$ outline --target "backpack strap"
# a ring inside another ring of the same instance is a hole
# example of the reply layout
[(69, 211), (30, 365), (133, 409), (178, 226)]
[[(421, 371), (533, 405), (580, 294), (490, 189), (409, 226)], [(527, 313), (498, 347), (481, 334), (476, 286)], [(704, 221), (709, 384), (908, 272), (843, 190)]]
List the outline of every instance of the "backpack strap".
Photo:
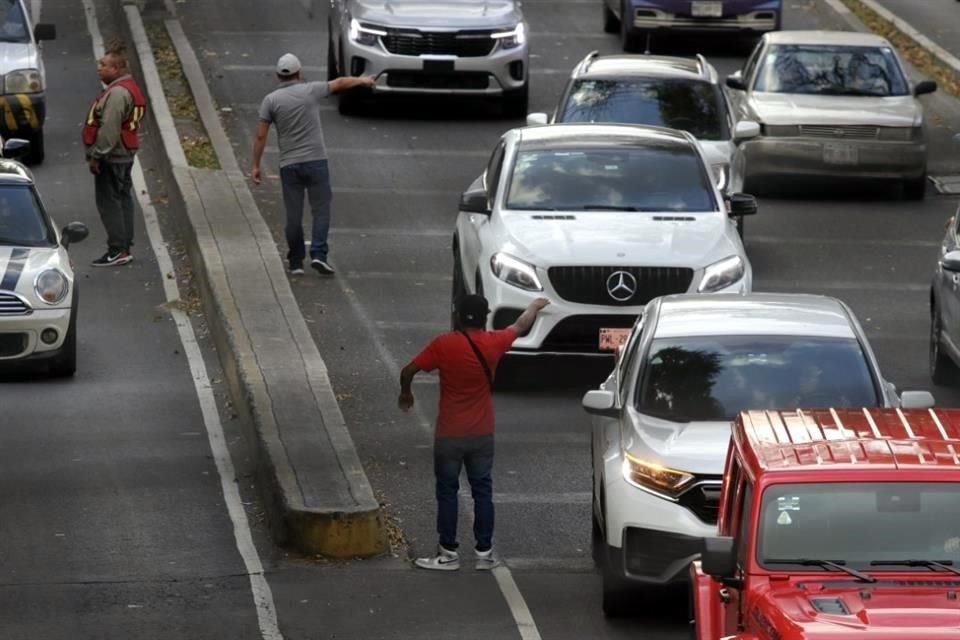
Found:
[(472, 348), (484, 371), (491, 391), (493, 390), (493, 375), (487, 362), (483, 356), (482, 353), (466, 332), (462, 330), (458, 330), (466, 339)]

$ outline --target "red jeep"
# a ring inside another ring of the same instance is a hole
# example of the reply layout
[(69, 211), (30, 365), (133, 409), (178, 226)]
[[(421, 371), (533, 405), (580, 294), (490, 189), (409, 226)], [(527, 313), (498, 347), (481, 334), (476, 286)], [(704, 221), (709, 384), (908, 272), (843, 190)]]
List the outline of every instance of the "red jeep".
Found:
[(705, 539), (701, 559), (691, 565), (693, 623), (696, 640), (768, 640), (882, 638), (886, 640), (960, 639), (960, 410), (861, 409), (742, 413), (735, 421), (720, 495), (719, 537)]

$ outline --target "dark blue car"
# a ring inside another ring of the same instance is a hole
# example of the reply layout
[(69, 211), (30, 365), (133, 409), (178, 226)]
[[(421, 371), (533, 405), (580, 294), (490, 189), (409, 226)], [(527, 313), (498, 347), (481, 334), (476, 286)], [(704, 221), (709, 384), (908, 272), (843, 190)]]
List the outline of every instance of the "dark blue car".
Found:
[(638, 47), (644, 47), (646, 36), (658, 31), (723, 32), (750, 34), (758, 34), (781, 29), (783, 0), (604, 0), (604, 30), (609, 33), (620, 33), (624, 50), (631, 51)]

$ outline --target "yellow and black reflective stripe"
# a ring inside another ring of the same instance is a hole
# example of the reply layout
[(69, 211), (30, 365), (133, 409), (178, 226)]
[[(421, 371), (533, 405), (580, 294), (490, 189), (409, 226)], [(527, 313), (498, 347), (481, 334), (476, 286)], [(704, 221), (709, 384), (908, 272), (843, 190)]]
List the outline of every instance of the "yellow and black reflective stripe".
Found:
[(7, 264), (6, 269), (0, 282), (0, 290), (13, 291), (15, 290), (30, 253), (30, 249), (18, 248), (13, 248)]
[(139, 126), (140, 122), (145, 114), (145, 107), (141, 106), (134, 106), (129, 120), (129, 129), (132, 131), (137, 131)]
[(16, 116), (14, 112), (14, 107), (10, 104), (5, 96), (0, 96), (0, 108), (2, 108), (4, 123), (8, 131), (14, 132), (19, 128), (17, 122)]
[(21, 106), (27, 122), (31, 129), (35, 130), (39, 128), (39, 121), (33, 106), (28, 96), (24, 94), (17, 94), (17, 98)]

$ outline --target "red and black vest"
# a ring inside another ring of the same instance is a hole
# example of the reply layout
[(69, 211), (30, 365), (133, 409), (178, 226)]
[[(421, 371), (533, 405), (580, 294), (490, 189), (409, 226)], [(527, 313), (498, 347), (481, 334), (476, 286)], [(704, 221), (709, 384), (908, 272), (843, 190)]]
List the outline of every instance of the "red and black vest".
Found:
[(105, 88), (94, 100), (88, 112), (82, 134), (83, 144), (89, 147), (94, 144), (101, 123), (97, 111), (98, 104), (110, 91), (117, 87), (123, 87), (129, 92), (133, 100), (133, 107), (122, 123), (121, 138), (123, 145), (129, 150), (134, 151), (139, 148), (139, 140), (138, 133), (141, 123), (146, 111), (146, 102), (142, 92), (132, 76), (126, 76), (115, 81)]

